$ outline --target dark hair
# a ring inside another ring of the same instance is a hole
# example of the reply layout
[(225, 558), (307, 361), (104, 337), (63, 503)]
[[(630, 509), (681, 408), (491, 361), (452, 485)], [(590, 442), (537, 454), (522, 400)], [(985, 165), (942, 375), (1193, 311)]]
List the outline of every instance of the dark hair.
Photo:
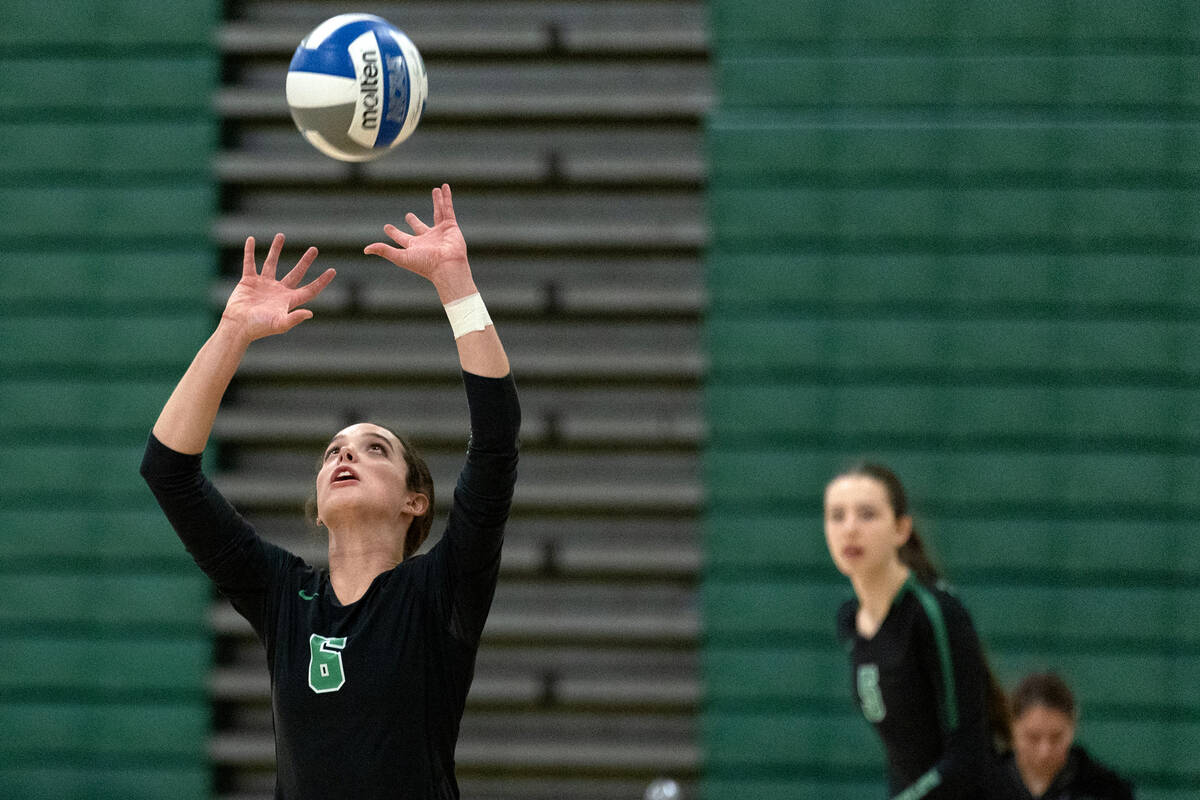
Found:
[[(842, 471), (834, 479), (849, 476), (863, 476), (876, 480), (885, 488), (889, 503), (896, 518), (911, 516), (907, 495), (903, 484), (894, 471), (879, 462), (861, 461)], [(1012, 741), (1012, 733), (1008, 699), (985, 654), (983, 658), (988, 680), (987, 699), (989, 724), (993, 735), (1002, 749), (1010, 748)], [(920, 582), (933, 587), (942, 581), (942, 574), (929, 555), (914, 525), (907, 540), (898, 550), (899, 559)]]
[(410, 491), (422, 494), (427, 497), (428, 503), (425, 513), (418, 517), (414, 517), (406, 534), (403, 552), (404, 559), (410, 557), (425, 542), (432, 527), (435, 514), (434, 503), (434, 485), (432, 475), (424, 459), (409, 440), (391, 431), (400, 443), (407, 470), (406, 488)]
[[(404, 534), (403, 557), (406, 559), (417, 551), (427, 538), (430, 532), (435, 515), (434, 502), (435, 498), (433, 478), (426, 462), (411, 442), (385, 426), (378, 426), (392, 434), (400, 444), (402, 456), (406, 466), (406, 488), (410, 491), (425, 495), (429, 501), (424, 514), (413, 518), (408, 529)], [(315, 489), (306, 502), (305, 507), (306, 517), (314, 524), (317, 520), (317, 503)]]
[(1014, 719), (1018, 718), (1028, 710), (1035, 707), (1044, 707), (1061, 712), (1074, 719), (1078, 713), (1074, 697), (1067, 683), (1054, 672), (1040, 672), (1027, 675), (1013, 691), (1011, 702), (1011, 714)]

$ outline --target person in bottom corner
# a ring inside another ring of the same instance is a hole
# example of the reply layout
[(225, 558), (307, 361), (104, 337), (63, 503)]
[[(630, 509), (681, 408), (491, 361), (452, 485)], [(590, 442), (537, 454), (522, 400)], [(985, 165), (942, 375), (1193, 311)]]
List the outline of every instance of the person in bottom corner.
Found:
[(1130, 783), (1096, 760), (1081, 746), (1074, 742), (1078, 713), (1073, 694), (1065, 681), (1053, 672), (1030, 673), (1018, 683), (1011, 696), (1011, 712), (1013, 724), (1013, 752), (1006, 757), (1005, 765), (1010, 774), (1020, 780), (1025, 790), (1024, 800), (1133, 800), (1133, 788)]

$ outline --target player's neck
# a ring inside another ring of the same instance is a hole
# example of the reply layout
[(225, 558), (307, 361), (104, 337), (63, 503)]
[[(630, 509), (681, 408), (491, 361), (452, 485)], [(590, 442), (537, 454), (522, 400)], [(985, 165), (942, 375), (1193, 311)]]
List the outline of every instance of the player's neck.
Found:
[(890, 563), (887, 568), (878, 572), (857, 577), (852, 581), (859, 605), (856, 623), (859, 633), (868, 638), (873, 637), (885, 619), (895, 598), (910, 575), (910, 569), (898, 561)]
[(394, 568), (403, 560), (403, 537), (398, 537), (394, 528), (377, 531), (373, 533), (357, 530), (351, 535), (341, 534), (331, 529), (329, 533), (329, 573), (331, 586), (339, 601), (344, 605), (355, 602), (361, 598), (377, 576)]

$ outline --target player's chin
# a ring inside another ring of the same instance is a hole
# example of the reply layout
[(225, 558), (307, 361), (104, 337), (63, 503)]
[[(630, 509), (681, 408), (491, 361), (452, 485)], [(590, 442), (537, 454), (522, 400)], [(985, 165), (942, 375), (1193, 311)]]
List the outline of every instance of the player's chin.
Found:
[(856, 572), (856, 566), (853, 562), (849, 562), (841, 557), (835, 557), (833, 560), (834, 565), (839, 572), (844, 576), (849, 578), (854, 576)]

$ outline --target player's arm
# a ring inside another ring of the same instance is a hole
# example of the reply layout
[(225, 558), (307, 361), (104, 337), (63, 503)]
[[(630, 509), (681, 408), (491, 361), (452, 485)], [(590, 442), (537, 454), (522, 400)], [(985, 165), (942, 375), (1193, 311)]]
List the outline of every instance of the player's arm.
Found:
[(199, 454), (204, 450), (222, 399), (250, 343), (257, 339), (286, 331), (312, 316), (312, 312), (299, 307), (319, 295), (334, 277), (332, 268), (304, 287), (300, 284), (317, 254), (316, 248), (309, 248), (283, 279), (276, 279), (276, 270), (284, 239), (283, 234), (276, 234), (259, 273), (256, 263), (253, 237), (245, 242), (242, 277), (229, 298), (217, 328), (201, 348), (167, 401), (153, 428), (154, 437), (168, 448), (183, 454)]
[(456, 219), (449, 185), (433, 189), (433, 225), (429, 226), (413, 213), (406, 214), (405, 219), (414, 233), (409, 234), (390, 224), (383, 229), (398, 247), (381, 242), (368, 245), (363, 252), (382, 257), (394, 264), (425, 278), (433, 284), (453, 326), (461, 366), (464, 371), (483, 377), (500, 378), (509, 374), (509, 361), (476, 287), (468, 261), (465, 241)]
[[(201, 348), (166, 403), (149, 438), (140, 471), (167, 518), (192, 557), (225, 594), (236, 600), (259, 596), (282, 552), (262, 542), (248, 523), (229, 504), (202, 473), (201, 458), (222, 397), (247, 348), (254, 339), (288, 330), (312, 314), (296, 307), (314, 298), (334, 278), (332, 269), (305, 287), (298, 286), (317, 253), (311, 247), (283, 280), (275, 280), (275, 270), (284, 237), (276, 235), (259, 274), (255, 263), (253, 238), (246, 241), (242, 278), (230, 297), (218, 327)], [(252, 602), (239, 607), (261, 634), (263, 619), (261, 604)]]
[(981, 644), (966, 610), (958, 604), (934, 604), (940, 614), (929, 618), (930, 629), (918, 649), (918, 656), (936, 688), (943, 738), (943, 751), (935, 767), (896, 796), (893, 800), (948, 800), (977, 793), (984, 777), (980, 772), (992, 759), (992, 746), (987, 716), (988, 675)]
[(487, 616), (498, 573), (501, 546), (516, 479), (520, 409), (508, 358), (477, 291), (468, 262), (465, 241), (456, 221), (449, 185), (433, 189), (433, 226), (427, 225), (412, 212), (404, 217), (414, 233), (408, 234), (389, 224), (384, 230), (397, 246), (374, 242), (364, 252), (377, 255), (432, 282), (449, 317), (457, 346), (469, 408), (471, 432), (466, 461), (455, 489), (445, 535), (437, 547), (446, 565), (450, 631), (461, 641), (476, 644)]

